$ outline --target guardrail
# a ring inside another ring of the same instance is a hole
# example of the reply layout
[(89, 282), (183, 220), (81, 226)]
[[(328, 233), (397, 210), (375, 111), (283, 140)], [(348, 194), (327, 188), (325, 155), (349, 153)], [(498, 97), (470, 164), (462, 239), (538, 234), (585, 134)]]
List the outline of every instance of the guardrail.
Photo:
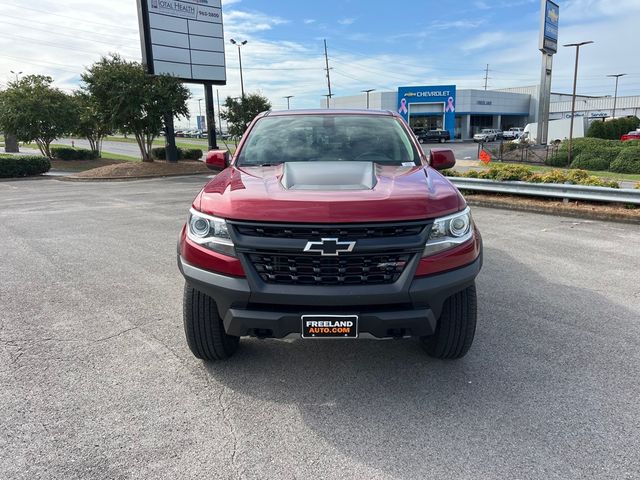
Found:
[(640, 205), (640, 189), (620, 189), (601, 187), (566, 184), (535, 183), (516, 181), (498, 181), (483, 179), (456, 177), (447, 177), (459, 189), (464, 190), (534, 196), (601, 202), (610, 202)]

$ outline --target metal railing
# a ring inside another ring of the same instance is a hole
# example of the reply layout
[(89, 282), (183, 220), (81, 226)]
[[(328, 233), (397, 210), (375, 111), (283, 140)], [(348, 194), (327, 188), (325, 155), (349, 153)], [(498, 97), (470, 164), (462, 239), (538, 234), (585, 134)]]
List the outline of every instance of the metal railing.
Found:
[(623, 189), (567, 184), (534, 183), (517, 181), (499, 181), (483, 179), (456, 177), (447, 177), (459, 190), (499, 193), (517, 195), (535, 196), (575, 200), (584, 200), (598, 202), (610, 202), (640, 205), (640, 189)]

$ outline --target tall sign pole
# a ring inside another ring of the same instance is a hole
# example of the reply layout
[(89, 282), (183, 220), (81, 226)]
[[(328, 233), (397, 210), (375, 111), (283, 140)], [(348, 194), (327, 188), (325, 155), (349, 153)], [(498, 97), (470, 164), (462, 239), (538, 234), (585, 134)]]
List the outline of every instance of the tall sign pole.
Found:
[[(139, 23), (142, 51), (142, 61), (150, 75), (171, 75), (187, 83), (203, 84), (204, 88), (209, 149), (217, 149), (217, 144), (214, 111), (213, 85), (226, 85), (226, 71), (222, 11), (222, 0), (137, 0)], [(169, 161), (177, 161), (172, 112), (167, 112), (165, 117), (167, 157)]]
[(537, 143), (542, 145), (547, 144), (550, 106), (553, 55), (557, 52), (558, 40), (559, 5), (550, 0), (541, 0), (541, 18), (539, 48), (542, 54), (541, 73), (541, 78), (539, 90), (538, 109), (538, 114)]

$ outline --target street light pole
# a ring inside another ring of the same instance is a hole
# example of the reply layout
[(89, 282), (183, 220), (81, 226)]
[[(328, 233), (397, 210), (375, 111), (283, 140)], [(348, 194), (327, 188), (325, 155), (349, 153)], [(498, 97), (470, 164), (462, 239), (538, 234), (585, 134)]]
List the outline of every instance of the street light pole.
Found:
[(618, 82), (620, 77), (628, 75), (625, 72), (621, 74), (607, 75), (607, 77), (614, 77), (616, 80), (615, 86), (614, 103), (613, 107), (612, 118), (615, 119), (615, 115), (616, 109), (617, 100)]
[[(202, 116), (201, 105), (201, 103), (203, 100), (201, 97), (199, 100), (198, 98), (199, 112), (199, 118), (203, 117)], [(199, 124), (198, 128), (201, 128)]]
[(20, 76), (23, 72), (22, 71), (16, 72), (12, 70), (10, 70), (10, 73), (15, 75), (15, 81), (18, 82), (19, 80), (19, 74)]
[(232, 38), (231, 37), (230, 42), (235, 45), (236, 45), (238, 49), (239, 63), (240, 76), (241, 86), (241, 94), (243, 101), (245, 97), (243, 78), (242, 62), (241, 53), (241, 46), (247, 45), (248, 41), (247, 40), (241, 41), (237, 41)]
[(293, 95), (289, 95), (284, 97), (287, 101), (287, 108), (289, 111), (290, 107), (290, 99), (294, 97)]
[(578, 67), (580, 45), (581, 46), (589, 44), (594, 43), (593, 41), (587, 41), (583, 42), (570, 44), (565, 44), (564, 47), (576, 47), (575, 65), (574, 74), (571, 115), (570, 124), (569, 140), (568, 149), (568, 166), (570, 166), (572, 161), (572, 150), (573, 130), (575, 111), (576, 92)]
[(366, 93), (366, 107), (368, 110), (370, 105), (369, 100), (369, 96), (370, 92), (372, 92), (376, 90), (374, 89), (365, 89), (367, 90), (363, 90), (360, 92)]

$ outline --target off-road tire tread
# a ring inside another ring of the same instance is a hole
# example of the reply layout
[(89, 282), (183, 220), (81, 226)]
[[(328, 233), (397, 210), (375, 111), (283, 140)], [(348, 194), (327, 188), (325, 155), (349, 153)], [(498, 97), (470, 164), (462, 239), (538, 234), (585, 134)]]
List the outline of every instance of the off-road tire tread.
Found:
[(226, 333), (215, 302), (212, 298), (185, 283), (183, 305), (183, 318), (186, 340), (191, 351), (197, 358), (205, 360), (224, 360), (234, 354), (238, 347), (239, 337), (231, 336)]
[(456, 359), (461, 358), (469, 351), (475, 335), (477, 311), (477, 299), (475, 285), (472, 285), (448, 298), (445, 303), (434, 335), (421, 338), (422, 344), (429, 355), (435, 358), (444, 359)]

